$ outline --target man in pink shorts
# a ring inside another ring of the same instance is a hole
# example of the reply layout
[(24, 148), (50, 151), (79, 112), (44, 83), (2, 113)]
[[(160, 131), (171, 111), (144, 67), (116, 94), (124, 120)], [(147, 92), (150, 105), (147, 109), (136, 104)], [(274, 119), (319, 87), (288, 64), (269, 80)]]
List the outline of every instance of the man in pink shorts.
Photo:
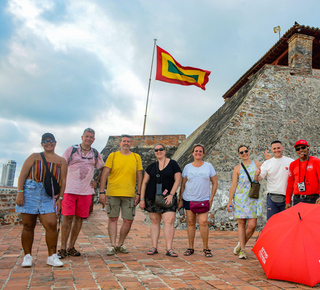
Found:
[[(95, 166), (98, 169), (103, 168), (104, 164), (103, 160), (99, 152), (95, 149), (91, 147), (95, 139), (95, 133), (93, 129), (87, 127), (84, 131), (81, 137), (82, 141), (81, 145), (75, 145), (70, 147), (64, 152), (63, 156), (66, 160), (68, 165), (67, 181), (62, 203), (62, 209), (63, 219), (61, 229), (61, 248), (58, 252), (59, 259), (64, 258), (68, 255), (73, 256), (81, 256), (80, 252), (76, 250), (74, 246), (82, 226), (82, 219), (89, 217), (89, 211), (92, 200), (92, 196), (94, 193), (94, 189), (97, 185), (97, 182), (93, 180)], [(68, 238), (69, 240), (68, 248), (67, 246)]]

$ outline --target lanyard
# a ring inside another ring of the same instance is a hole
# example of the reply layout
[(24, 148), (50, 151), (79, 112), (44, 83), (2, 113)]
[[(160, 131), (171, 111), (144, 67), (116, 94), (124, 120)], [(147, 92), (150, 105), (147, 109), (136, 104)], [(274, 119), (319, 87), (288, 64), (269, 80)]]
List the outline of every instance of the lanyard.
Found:
[[(309, 157), (308, 157), (306, 166), (305, 171), (304, 179), (303, 182), (305, 182), (307, 171), (308, 164), (309, 160)], [(299, 184), (300, 182), (300, 158), (299, 160)]]

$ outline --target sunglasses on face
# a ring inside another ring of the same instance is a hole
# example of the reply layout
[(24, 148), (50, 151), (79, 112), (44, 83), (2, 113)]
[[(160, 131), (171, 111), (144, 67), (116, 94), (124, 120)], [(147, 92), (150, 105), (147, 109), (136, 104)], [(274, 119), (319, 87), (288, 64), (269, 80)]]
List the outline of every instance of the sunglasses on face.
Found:
[(52, 140), (45, 140), (41, 142), (44, 144), (51, 143), (55, 143), (55, 141), (51, 139)]
[(161, 151), (165, 151), (164, 150), (163, 148), (158, 148), (160, 149), (154, 149), (155, 152)]
[(303, 146), (299, 147), (295, 148), (295, 149), (297, 152), (301, 150), (302, 149), (303, 150), (307, 148), (307, 146)]
[(247, 150), (243, 150), (245, 151), (241, 151), (238, 153), (242, 155), (244, 153), (248, 153), (250, 151)]

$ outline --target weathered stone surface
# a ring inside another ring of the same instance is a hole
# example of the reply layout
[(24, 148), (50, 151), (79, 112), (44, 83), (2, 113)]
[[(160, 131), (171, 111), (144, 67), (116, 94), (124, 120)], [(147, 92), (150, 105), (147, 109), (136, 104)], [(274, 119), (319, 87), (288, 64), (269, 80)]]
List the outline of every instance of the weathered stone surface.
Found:
[[(207, 150), (205, 160), (212, 163), (217, 172), (219, 184), (212, 211), (219, 220), (219, 225), (226, 216), (226, 208), (233, 170), (234, 166), (240, 163), (237, 152), (239, 144), (245, 144), (249, 146), (252, 160), (265, 161), (262, 153), (273, 140), (278, 139), (282, 141), (285, 149), (285, 155), (297, 159), (293, 147), (294, 143), (299, 139), (307, 139), (314, 156), (319, 156), (319, 136), (320, 132), (319, 95), (320, 88), (319, 71), (315, 70), (306, 76), (297, 75), (294, 68), (266, 65), (255, 74), (243, 87), (214, 114), (180, 145), (173, 157), (182, 168), (188, 163), (192, 161), (192, 157), (189, 153), (194, 143), (204, 144)], [(262, 195), (264, 215), (257, 221), (260, 228), (265, 224), (265, 182), (263, 182)]]

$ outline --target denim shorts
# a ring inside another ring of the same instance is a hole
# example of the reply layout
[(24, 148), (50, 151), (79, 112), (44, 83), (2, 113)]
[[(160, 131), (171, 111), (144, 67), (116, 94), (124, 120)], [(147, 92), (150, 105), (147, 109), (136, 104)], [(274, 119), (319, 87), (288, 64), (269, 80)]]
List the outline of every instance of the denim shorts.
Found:
[(33, 214), (45, 214), (55, 212), (54, 205), (55, 202), (53, 198), (48, 196), (45, 191), (43, 182), (38, 183), (30, 179), (26, 179), (24, 186), (24, 202), (23, 206), (16, 205), (16, 212), (20, 213)]

